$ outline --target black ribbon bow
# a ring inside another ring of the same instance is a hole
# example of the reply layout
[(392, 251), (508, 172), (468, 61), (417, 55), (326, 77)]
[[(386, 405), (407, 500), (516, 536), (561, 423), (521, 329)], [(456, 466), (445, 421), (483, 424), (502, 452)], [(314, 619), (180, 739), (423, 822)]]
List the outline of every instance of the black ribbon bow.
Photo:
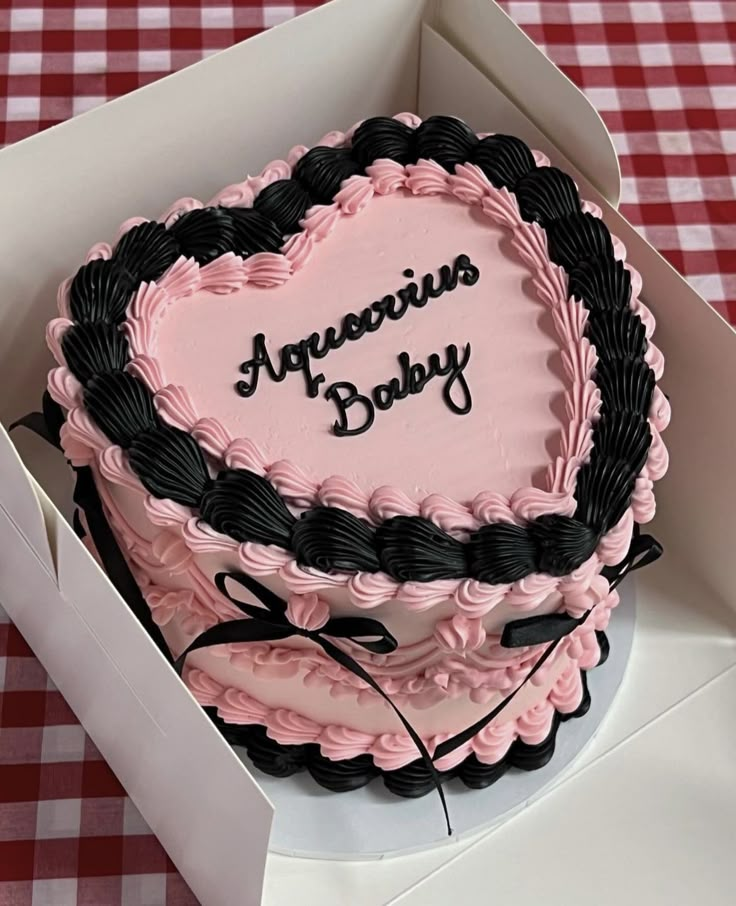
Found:
[[(216, 624), (201, 633), (175, 661), (175, 668), (181, 674), (187, 655), (196, 650), (220, 644), (280, 640), (296, 635), (304, 637), (315, 643), (333, 660), (364, 681), (386, 701), (400, 720), (428, 770), (440, 798), (449, 836), (452, 832), (447, 806), (440, 778), (431, 756), (420, 737), (398, 708), (377, 682), (356, 659), (336, 645), (331, 639), (347, 639), (373, 653), (384, 654), (394, 651), (398, 643), (391, 633), (377, 620), (360, 617), (333, 617), (318, 629), (306, 629), (295, 625), (288, 619), (286, 602), (251, 576), (237, 572), (220, 572), (215, 577), (216, 588), (248, 618), (227, 621)], [(228, 578), (237, 583), (258, 599), (263, 607), (241, 601), (231, 595), (227, 587)]]

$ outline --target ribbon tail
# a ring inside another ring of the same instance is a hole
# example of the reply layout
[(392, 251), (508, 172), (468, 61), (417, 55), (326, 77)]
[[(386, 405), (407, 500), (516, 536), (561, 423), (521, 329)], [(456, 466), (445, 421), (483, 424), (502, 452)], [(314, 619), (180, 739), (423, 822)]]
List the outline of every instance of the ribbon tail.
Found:
[(453, 835), (446, 800), (439, 775), (432, 758), (418, 734), (391, 699), (383, 690), (377, 682), (355, 659), (328, 640), (318, 636), (315, 640), (331, 658), (364, 681), (380, 695), (390, 706), (401, 722), (417, 749), (421, 758), (428, 770), (439, 796), (445, 818), (448, 836)]
[(602, 573), (609, 582), (609, 587), (611, 591), (615, 590), (629, 572), (633, 572), (653, 563), (663, 555), (663, 547), (653, 536), (646, 534), (641, 534), (638, 525), (625, 559), (615, 566), (604, 569)]
[(519, 686), (510, 693), (490, 712), (460, 733), (438, 746), (434, 754), (434, 758), (438, 759), (448, 754), (467, 742), (483, 729), (504, 710), (551, 656), (562, 640), (560, 637), (550, 644)]
[(60, 449), (59, 441), (53, 435), (49, 428), (45, 415), (41, 412), (36, 411), (27, 414), (23, 416), (11, 423), (8, 430), (11, 432), (18, 427), (24, 427), (43, 439), (52, 446)]

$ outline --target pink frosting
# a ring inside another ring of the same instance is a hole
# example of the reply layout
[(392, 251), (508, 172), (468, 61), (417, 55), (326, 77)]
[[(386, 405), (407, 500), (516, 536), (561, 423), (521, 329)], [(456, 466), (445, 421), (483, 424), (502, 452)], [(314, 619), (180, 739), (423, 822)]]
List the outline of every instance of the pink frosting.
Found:
[(476, 650), (482, 646), (486, 639), (486, 632), (480, 619), (466, 617), (461, 614), (457, 614), (449, 620), (439, 622), (435, 628), (435, 637), (439, 645), (447, 650), (462, 652)]
[(310, 631), (321, 629), (328, 621), (330, 617), (330, 610), (328, 604), (313, 593), (302, 595), (291, 595), (288, 600), (286, 614), (288, 621), (299, 628)]

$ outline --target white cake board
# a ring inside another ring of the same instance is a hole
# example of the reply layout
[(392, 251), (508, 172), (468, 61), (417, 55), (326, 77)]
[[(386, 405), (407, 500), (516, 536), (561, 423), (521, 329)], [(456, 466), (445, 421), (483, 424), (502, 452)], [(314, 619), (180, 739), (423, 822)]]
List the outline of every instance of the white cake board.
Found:
[(610, 654), (605, 664), (586, 674), (592, 704), (586, 716), (559, 724), (554, 758), (542, 769), (526, 772), (512, 768), (494, 784), (483, 790), (470, 790), (456, 779), (444, 785), (453, 831), (453, 838), (448, 838), (438, 796), (432, 792), (420, 799), (403, 799), (388, 792), (379, 778), (357, 791), (339, 794), (322, 789), (306, 771), (288, 778), (274, 778), (254, 769), (242, 748), (234, 748), (276, 808), (270, 841), (270, 850), (292, 856), (322, 859), (376, 859), (428, 849), (480, 833), (535, 799), (565, 772), (594, 737), (611, 706), (622, 681), (632, 645), (636, 611), (633, 583), (630, 577), (620, 592), (621, 602), (613, 612), (611, 622), (606, 632), (610, 643)]

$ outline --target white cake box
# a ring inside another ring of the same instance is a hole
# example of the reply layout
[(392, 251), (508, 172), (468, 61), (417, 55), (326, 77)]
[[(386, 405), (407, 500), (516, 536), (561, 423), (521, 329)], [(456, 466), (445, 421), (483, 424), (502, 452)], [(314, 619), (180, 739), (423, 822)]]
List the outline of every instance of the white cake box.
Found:
[[(454, 888), (491, 890), (492, 876), (482, 876), (485, 857), (509, 833), (509, 849), (524, 864), (544, 843), (533, 844), (534, 811), (556, 807), (582, 824), (605, 820), (605, 814), (588, 814), (575, 793), (612, 782), (605, 769), (581, 768), (616, 747), (602, 765), (616, 764), (615, 781), (624, 790), (628, 773), (657, 769), (624, 755), (638, 731), (736, 662), (736, 610), (731, 580), (731, 542), (736, 527), (732, 451), (736, 449), (736, 420), (728, 396), (736, 381), (733, 332), (614, 210), (621, 184), (613, 146), (602, 122), (581, 93), (487, 0), (338, 0), (197, 65), (0, 153), (3, 291), (0, 297), (0, 414), (5, 424), (37, 406), (51, 360), (45, 348), (43, 327), (55, 311), (56, 285), (75, 268), (89, 245), (114, 233), (132, 213), (154, 217), (178, 196), (208, 197), (299, 143), (310, 144), (330, 129), (346, 128), (367, 115), (416, 110), (421, 116), (444, 111), (464, 117), (477, 128), (517, 134), (571, 171), (581, 185), (581, 194), (601, 205), (612, 232), (624, 241), (632, 264), (643, 274), (646, 301), (658, 318), (657, 342), (668, 359), (662, 388), (671, 396), (675, 416), (665, 438), (671, 455), (670, 475), (657, 487), (660, 510), (655, 529), (669, 554), (638, 581), (639, 622), (625, 685), (597, 738), (566, 779), (540, 806), (472, 845), (468, 841), (382, 862), (320, 862), (270, 854), (266, 857), (273, 807), (189, 695), (91, 558), (61, 513), (68, 514), (71, 482), (62, 457), (28, 436), (13, 435), (33, 479), (23, 467), (6, 432), (0, 433), (0, 601), (42, 661), (204, 906), (294, 903), (432, 903), (443, 871), (409, 893), (418, 880), (453, 858)], [(595, 835), (580, 835), (575, 844), (575, 885), (597, 883), (596, 870), (586, 875), (588, 846), (593, 851)], [(514, 901), (531, 902), (533, 877), (514, 879)], [(608, 829), (626, 858), (628, 828)], [(528, 830), (531, 851), (514, 827)], [(717, 709), (713, 719), (734, 720)], [(695, 696), (688, 709), (710, 697)]]

